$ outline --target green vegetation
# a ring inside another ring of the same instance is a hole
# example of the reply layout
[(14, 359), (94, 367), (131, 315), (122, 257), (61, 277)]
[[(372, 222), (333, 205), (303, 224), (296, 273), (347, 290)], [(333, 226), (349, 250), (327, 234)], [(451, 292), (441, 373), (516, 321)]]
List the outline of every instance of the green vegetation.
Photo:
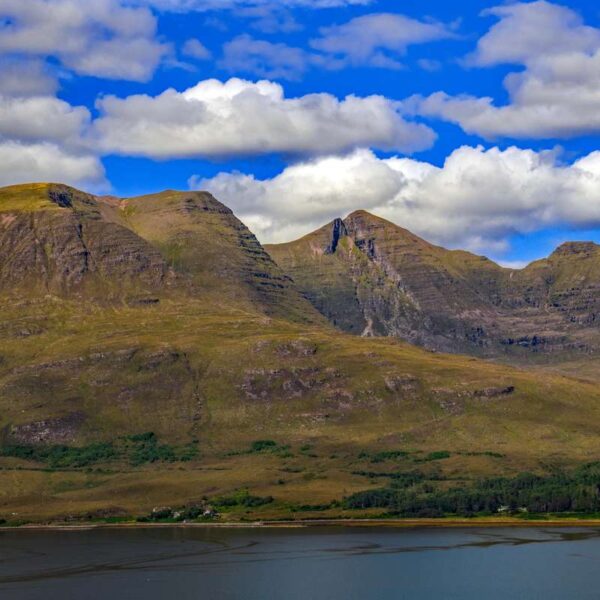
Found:
[(241, 451), (235, 451), (226, 453), (229, 456), (237, 456), (247, 454), (270, 454), (279, 456), (281, 458), (288, 458), (294, 456), (290, 451), (290, 445), (281, 445), (273, 440), (257, 440), (252, 442), (247, 450)]
[(384, 451), (376, 453), (371, 456), (371, 463), (377, 463), (384, 462), (389, 460), (393, 460), (402, 459), (407, 457), (411, 454), (408, 451), (394, 450), (392, 451)]
[(447, 451), (433, 451), (428, 454), (423, 458), (416, 460), (419, 462), (427, 462), (434, 461), (443, 460), (447, 459), (451, 457), (451, 453)]
[(424, 517), (452, 515), (469, 516), (502, 513), (594, 513), (600, 512), (600, 461), (584, 465), (570, 474), (558, 473), (545, 476), (524, 473), (512, 478), (498, 478), (484, 479), (469, 487), (446, 489), (436, 489), (431, 486), (419, 486), (422, 480), (401, 479), (403, 485), (396, 485), (396, 480), (391, 487), (358, 492), (345, 499), (346, 509), (386, 508), (393, 515), (404, 517)]
[[(390, 472), (354, 471), (353, 474), (363, 476), (372, 479), (381, 477), (384, 478), (389, 478), (393, 480), (393, 486), (395, 489), (400, 488), (407, 488), (422, 482), (425, 481), (426, 477), (421, 471), (403, 472)], [(432, 475), (429, 479), (433, 479)]]
[(14, 445), (0, 446), (0, 456), (17, 458), (45, 464), (50, 469), (64, 469), (88, 467), (95, 464), (118, 460), (127, 460), (132, 466), (139, 466), (146, 463), (162, 462), (183, 462), (191, 460), (197, 455), (197, 447), (193, 444), (177, 447), (159, 443), (155, 433), (149, 432), (119, 439), (115, 442), (97, 443), (81, 447), (74, 447), (63, 445)]
[(72, 447), (60, 445), (48, 446), (18, 445), (12, 445), (0, 447), (0, 456), (12, 457), (46, 464), (50, 469), (61, 469), (86, 467), (101, 462), (106, 462), (114, 459), (119, 455), (112, 443), (98, 443), (83, 447)]
[(455, 453), (461, 455), (474, 457), (472, 456), (480, 456), (496, 458), (501, 459), (506, 457), (506, 455), (501, 453), (489, 451), (485, 451), (483, 452), (469, 452)]
[(153, 432), (149, 432), (144, 434), (130, 436), (126, 439), (131, 443), (124, 448), (124, 452), (128, 457), (133, 466), (138, 466), (146, 463), (163, 462), (186, 462), (192, 460), (197, 454), (197, 446), (193, 443), (180, 447), (176, 447), (166, 444), (159, 444), (157, 436)]
[(370, 462), (375, 463), (380, 463), (388, 461), (393, 461), (408, 458), (411, 454), (411, 452), (404, 450), (388, 450), (386, 451), (381, 451), (370, 454), (368, 452), (362, 451), (358, 456), (359, 459), (370, 459)]
[(249, 452), (253, 453), (270, 452), (276, 451), (280, 448), (276, 441), (270, 440), (260, 440), (252, 442)]
[(250, 508), (254, 508), (266, 505), (272, 503), (274, 500), (272, 496), (263, 497), (251, 495), (247, 489), (241, 489), (230, 495), (218, 497), (214, 498), (212, 502), (215, 507), (220, 510), (225, 510), (238, 507)]
[(292, 504), (287, 507), (289, 511), (293, 513), (298, 512), (321, 512), (339, 509), (343, 504), (338, 501), (331, 501), (331, 502), (320, 504), (303, 504), (299, 505), (295, 504)]

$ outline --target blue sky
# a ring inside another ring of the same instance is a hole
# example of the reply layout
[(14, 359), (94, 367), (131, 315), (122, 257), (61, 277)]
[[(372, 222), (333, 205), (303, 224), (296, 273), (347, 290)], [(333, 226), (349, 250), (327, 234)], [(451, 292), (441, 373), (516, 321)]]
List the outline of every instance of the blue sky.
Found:
[(463, 0), (459, 3), (375, 0), (61, 0), (0, 0), (0, 184), (45, 180), (63, 181), (95, 192), (129, 196), (168, 188), (209, 190), (234, 210), (264, 242), (291, 240), (340, 215), (362, 207), (410, 229), (436, 243), (470, 249), (514, 266), (548, 254), (561, 242), (574, 239), (600, 240), (600, 7), (590, 0), (514, 2)]

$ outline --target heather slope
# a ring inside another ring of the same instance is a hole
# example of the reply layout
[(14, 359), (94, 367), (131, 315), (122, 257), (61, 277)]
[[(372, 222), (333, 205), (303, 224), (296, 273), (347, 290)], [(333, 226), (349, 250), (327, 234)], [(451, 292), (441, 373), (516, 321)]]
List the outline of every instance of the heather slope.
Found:
[[(326, 503), (385, 480), (386, 472), (420, 470), (437, 482), (467, 480), (475, 477), (568, 467), (596, 459), (600, 400), (597, 385), (553, 375), (530, 373), (469, 358), (432, 353), (389, 339), (367, 339), (237, 311), (222, 311), (193, 300), (184, 304), (170, 300), (142, 307), (94, 308), (69, 301), (48, 299), (2, 306), (0, 381), (2, 447), (41, 448), (57, 445), (86, 448), (91, 444), (122, 444), (125, 438), (152, 431), (173, 455), (192, 448), (191, 460), (151, 458), (138, 464), (119, 456), (62, 466), (38, 460), (0, 458), (0, 515), (15, 512), (26, 518), (91, 514), (143, 514), (158, 505), (178, 506), (245, 488), (260, 496), (273, 496), (277, 501), (268, 514), (290, 516), (288, 506)], [(248, 452), (259, 439), (275, 441), (278, 452)], [(388, 464), (372, 465), (370, 457), (387, 452), (402, 457)], [(441, 452), (448, 459), (428, 461), (429, 454)]]

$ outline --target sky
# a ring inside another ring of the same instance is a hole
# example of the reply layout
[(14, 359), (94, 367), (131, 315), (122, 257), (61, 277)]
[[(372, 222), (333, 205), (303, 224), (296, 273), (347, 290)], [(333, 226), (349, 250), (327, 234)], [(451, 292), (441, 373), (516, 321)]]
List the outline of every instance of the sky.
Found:
[(39, 181), (63, 182), (94, 193), (126, 197), (167, 189), (208, 190), (233, 210), (264, 243), (290, 241), (358, 208), (370, 211), (445, 247), (467, 249), (516, 268), (550, 253), (564, 240), (600, 240), (600, 6), (592, 0), (505, 2), (501, 0), (420, 0), (0, 0), (0, 185)]

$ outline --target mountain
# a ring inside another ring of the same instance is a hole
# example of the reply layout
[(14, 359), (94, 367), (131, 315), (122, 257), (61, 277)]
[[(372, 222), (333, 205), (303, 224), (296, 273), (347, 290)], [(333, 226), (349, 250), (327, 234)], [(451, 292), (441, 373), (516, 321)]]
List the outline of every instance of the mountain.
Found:
[[(417, 470), (426, 489), (459, 484), (477, 477), (571, 467), (597, 459), (600, 392), (594, 382), (503, 366), (469, 357), (429, 352), (391, 337), (366, 339), (342, 332), (328, 323), (232, 212), (207, 193), (169, 191), (137, 198), (96, 197), (62, 185), (34, 184), (0, 189), (0, 517), (14, 522), (29, 521), (110, 519), (148, 514), (154, 507), (218, 504), (229, 519), (284, 517), (297, 514), (339, 515), (343, 497)], [(409, 288), (394, 303), (407, 316), (402, 327), (427, 321), (419, 311), (441, 305), (449, 316), (454, 306), (475, 315), (480, 298), (505, 293), (501, 284), (491, 293), (499, 266), (463, 253), (448, 253), (361, 212), (307, 238), (298, 247), (299, 256), (312, 247), (315, 281), (330, 283), (337, 299), (323, 293), (321, 306), (340, 313), (359, 332), (380, 327), (384, 320), (369, 324), (358, 297), (351, 299), (361, 272), (360, 298), (366, 298), (372, 281), (381, 293), (371, 301), (373, 309), (392, 298), (391, 267), (378, 258), (384, 250), (389, 256), (405, 253), (393, 269), (420, 260), (410, 271), (411, 285), (428, 286), (416, 303)], [(544, 264), (532, 271), (545, 282)], [(378, 236), (365, 232), (374, 225)]]
[(486, 258), (462, 251), (451, 251), (431, 244), (401, 227), (363, 211), (356, 211), (343, 220), (339, 219), (294, 242), (267, 246), (267, 250), (284, 271), (290, 274), (308, 300), (339, 329), (355, 334), (397, 337), (430, 349), (520, 360), (534, 356), (563, 360), (581, 355), (595, 354), (600, 348), (600, 246), (590, 242), (565, 243), (548, 258), (534, 263), (519, 271), (503, 268)]
[(224, 206), (207, 193), (166, 191), (160, 194), (122, 200), (108, 197), (95, 197), (63, 185), (38, 184), (3, 188), (0, 192), (0, 283), (4, 291), (13, 290), (101, 299), (103, 301), (140, 302), (155, 301), (150, 296), (158, 294), (167, 296), (190, 295), (215, 296), (219, 302), (260, 309), (264, 312), (317, 321), (321, 319), (299, 295), (288, 276), (281, 271), (247, 228)]

